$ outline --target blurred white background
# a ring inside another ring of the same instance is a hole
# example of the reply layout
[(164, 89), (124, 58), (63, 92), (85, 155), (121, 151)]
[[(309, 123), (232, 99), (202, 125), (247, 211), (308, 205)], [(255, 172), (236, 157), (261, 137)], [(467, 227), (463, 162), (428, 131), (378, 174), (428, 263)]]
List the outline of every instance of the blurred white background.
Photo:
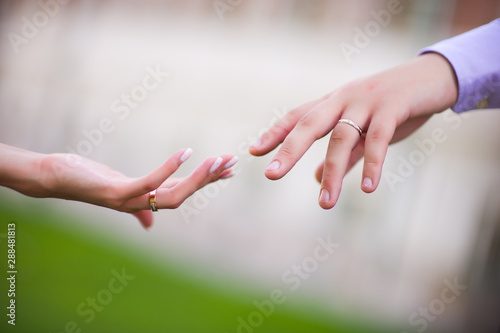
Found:
[[(252, 140), (278, 116), (305, 102), (318, 97), (355, 78), (385, 69), (413, 58), (420, 49), (441, 39), (488, 22), (500, 14), (498, 1), (432, 1), (401, 1), (402, 11), (348, 64), (340, 49), (341, 42), (352, 43), (357, 29), (374, 20), (371, 12), (387, 8), (387, 1), (352, 1), (248, 0), (221, 14), (212, 1), (69, 1), (15, 51), (8, 33), (22, 34), (24, 16), (31, 21), (42, 8), (32, 1), (2, 1), (0, 56), (0, 142), (43, 153), (67, 152), (87, 140), (83, 132), (96, 129), (103, 118), (111, 118), (115, 129), (92, 147), (87, 156), (131, 176), (140, 176), (154, 169), (179, 148), (193, 147), (194, 154), (178, 173), (185, 176), (207, 157), (229, 152), (240, 156), (237, 178), (213, 185), (186, 201), (182, 209), (157, 213), (154, 227), (147, 233), (130, 216), (83, 204), (53, 200), (45, 200), (56, 209), (89, 216), (94, 230), (126, 239), (134, 246), (155, 256), (168, 258), (196, 268), (211, 278), (223, 277), (266, 290), (284, 287), (281, 274), (313, 253), (317, 237), (330, 238), (341, 245), (301, 286), (294, 296), (318, 303), (330, 311), (408, 327), (408, 316), (440, 296), (445, 280), (457, 280), (469, 288), (432, 323), (433, 331), (471, 332), (471, 327), (498, 328), (498, 305), (500, 233), (499, 114), (497, 110), (472, 112), (460, 117), (449, 111), (434, 118), (413, 136), (389, 149), (382, 186), (371, 196), (360, 191), (361, 169), (359, 165), (347, 175), (338, 206), (325, 212), (317, 204), (319, 187), (312, 174), (323, 158), (328, 138), (318, 141), (285, 179), (271, 183), (262, 173), (272, 157), (253, 158), (245, 151)], [(123, 119), (112, 108), (113, 101), (132, 91), (148, 73), (146, 68), (158, 68), (171, 74)], [(402, 161), (419, 149), (416, 140), (428, 140), (436, 127), (442, 129), (447, 136), (403, 182), (389, 187), (386, 173), (397, 173)], [(3, 194), (26, 200), (8, 189), (0, 189)]]

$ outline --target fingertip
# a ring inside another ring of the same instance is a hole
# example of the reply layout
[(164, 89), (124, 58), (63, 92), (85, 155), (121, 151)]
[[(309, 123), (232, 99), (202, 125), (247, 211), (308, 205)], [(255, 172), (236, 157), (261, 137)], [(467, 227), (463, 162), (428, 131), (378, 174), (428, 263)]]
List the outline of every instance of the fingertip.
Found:
[[(267, 154), (277, 147), (278, 144), (282, 142), (282, 140), (278, 142), (273, 142), (275, 141), (273, 137), (271, 137), (267, 136), (265, 141), (262, 140), (262, 137), (258, 139), (254, 142), (248, 147), (248, 150), (251, 155), (259, 157)], [(266, 136), (266, 134), (263, 135)]]
[(188, 160), (191, 156), (193, 152), (194, 151), (190, 148), (186, 148), (180, 157), (179, 160), (181, 164)]
[(273, 180), (278, 180), (282, 178), (284, 176), (282, 166), (280, 161), (276, 160), (273, 160), (268, 166), (265, 170), (265, 175), (268, 179)]
[(133, 214), (139, 221), (141, 225), (145, 230), (149, 230), (152, 226), (153, 222), (153, 215), (151, 211), (147, 210), (143, 210)]
[(218, 156), (211, 166), (209, 170), (209, 174), (211, 174), (217, 170), (220, 166), (222, 164), (223, 158)]
[(368, 177), (364, 177), (361, 185), (361, 189), (366, 193), (370, 193), (374, 192), (377, 188), (378, 184), (371, 179), (373, 178)]
[(266, 171), (269, 171), (274, 172), (279, 170), (281, 166), (281, 162), (278, 160), (273, 160), (268, 166), (266, 169)]
[(321, 189), (318, 200), (320, 207), (322, 207), (324, 209), (330, 209), (334, 207), (335, 203), (331, 201), (333, 200), (332, 199), (330, 191), (325, 188)]
[(261, 147), (262, 145), (262, 138), (259, 137), (258, 139), (251, 144), (250, 143), (249, 149), (257, 149)]
[(220, 175), (218, 179), (227, 179), (232, 178), (236, 174), (234, 170), (230, 169), (226, 170), (224, 170)]
[(240, 159), (236, 156), (233, 156), (229, 161), (224, 164), (223, 170), (227, 170), (233, 167), (239, 160)]
[(373, 182), (371, 178), (369, 177), (364, 177), (362, 181), (361, 188), (364, 192), (369, 193), (371, 193), (373, 190)]
[(271, 149), (263, 149), (263, 147), (258, 147), (260, 148), (249, 148), (248, 150), (251, 155), (258, 157), (266, 155)]

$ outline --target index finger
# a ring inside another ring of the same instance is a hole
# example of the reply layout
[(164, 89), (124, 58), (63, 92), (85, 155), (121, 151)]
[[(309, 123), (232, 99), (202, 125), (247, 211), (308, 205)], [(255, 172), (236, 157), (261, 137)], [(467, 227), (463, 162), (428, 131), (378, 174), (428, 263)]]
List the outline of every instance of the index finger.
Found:
[(127, 199), (139, 196), (151, 191), (157, 188), (179, 168), (181, 164), (185, 162), (192, 154), (192, 148), (187, 148), (174, 153), (171, 157), (169, 157), (165, 163), (149, 174), (143, 177), (122, 185), (118, 192), (121, 198)]
[(327, 98), (327, 96), (306, 103), (288, 112), (283, 118), (278, 120), (273, 126), (258, 138), (255, 142), (250, 145), (249, 150), (250, 153), (255, 156), (261, 156), (267, 154), (281, 144), (296, 125), (300, 118)]
[(285, 139), (282, 145), (270, 164), (266, 169), (265, 175), (270, 179), (276, 180), (281, 178), (288, 173), (314, 142), (329, 133), (335, 125), (339, 118), (341, 109), (328, 101), (324, 101), (300, 118), (297, 124)]

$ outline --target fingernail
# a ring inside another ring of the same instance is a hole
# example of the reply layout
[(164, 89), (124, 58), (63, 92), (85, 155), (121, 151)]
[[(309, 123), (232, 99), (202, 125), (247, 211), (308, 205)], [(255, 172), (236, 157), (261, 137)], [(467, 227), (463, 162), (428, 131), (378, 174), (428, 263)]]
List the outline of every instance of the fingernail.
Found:
[(224, 165), (223, 170), (226, 170), (234, 166), (239, 160), (240, 159), (236, 156), (233, 157), (233, 158)]
[(321, 202), (325, 202), (325, 203), (329, 202), (330, 198), (330, 194), (328, 190), (324, 189), (322, 189), (320, 193), (320, 196), (319, 201)]
[(266, 170), (271, 171), (278, 170), (280, 167), (280, 162), (276, 160), (272, 162), (266, 169)]
[(193, 150), (190, 148), (186, 149), (185, 151), (180, 158), (180, 162), (183, 163), (192, 155)]
[(262, 142), (261, 138), (258, 138), (257, 140), (253, 142), (250, 146), (250, 148), (255, 148), (259, 147), (262, 143)]
[(234, 170), (231, 170), (230, 172), (219, 178), (222, 179), (227, 179), (233, 177), (235, 174)]
[(220, 157), (218, 157), (215, 161), (210, 168), (209, 173), (210, 174), (214, 172), (214, 171), (218, 169), (222, 162), (222, 158)]
[(373, 184), (372, 180), (371, 179), (371, 178), (366, 177), (363, 179), (362, 186), (362, 187), (371, 189), (371, 188)]

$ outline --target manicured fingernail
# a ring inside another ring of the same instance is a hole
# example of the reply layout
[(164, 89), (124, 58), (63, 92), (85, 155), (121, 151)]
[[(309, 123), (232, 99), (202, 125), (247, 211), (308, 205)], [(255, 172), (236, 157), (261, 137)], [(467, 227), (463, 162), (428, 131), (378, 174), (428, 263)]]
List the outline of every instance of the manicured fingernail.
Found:
[(259, 147), (262, 143), (262, 142), (261, 138), (258, 138), (257, 140), (253, 142), (250, 146), (250, 148), (255, 148)]
[(192, 155), (193, 150), (190, 148), (186, 149), (185, 151), (180, 158), (180, 162), (183, 163)]
[(224, 165), (223, 170), (226, 170), (234, 166), (239, 160), (240, 159), (236, 156), (233, 157), (233, 158)]
[(324, 189), (322, 189), (320, 193), (320, 196), (319, 201), (321, 202), (325, 202), (325, 203), (329, 202), (330, 198), (330, 194), (328, 190)]
[(217, 170), (218, 169), (222, 162), (222, 158), (220, 157), (218, 157), (215, 161), (210, 168), (209, 173), (210, 174)]
[(220, 179), (227, 179), (233, 177), (235, 174), (234, 170), (231, 170), (230, 172), (220, 177)]
[(272, 162), (266, 169), (266, 170), (270, 171), (274, 171), (279, 169), (280, 167), (280, 162), (276, 160)]
[(366, 188), (371, 189), (371, 188), (373, 184), (372, 180), (371, 179), (371, 178), (366, 177), (363, 179), (362, 186), (364, 188)]

